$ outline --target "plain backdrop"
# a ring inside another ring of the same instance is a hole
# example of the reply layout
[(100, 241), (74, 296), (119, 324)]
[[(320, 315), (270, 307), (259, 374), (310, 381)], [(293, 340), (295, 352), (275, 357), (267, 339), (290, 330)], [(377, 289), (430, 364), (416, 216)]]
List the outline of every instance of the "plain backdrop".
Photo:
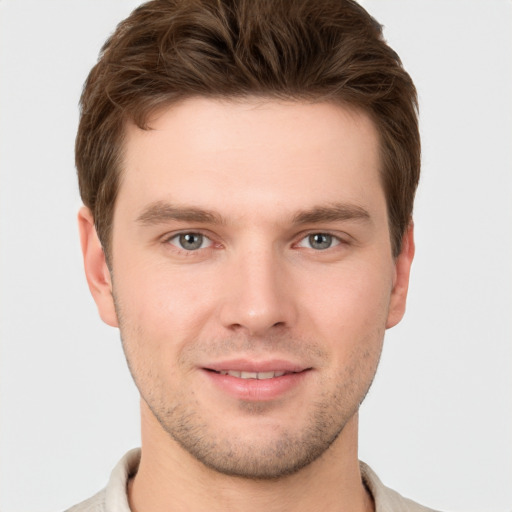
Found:
[[(415, 210), (417, 255), (413, 268), (408, 311), (402, 323), (388, 332), (382, 361), (373, 387), (361, 411), (360, 457), (371, 465), (386, 484), (431, 507), (456, 512), (511, 512), (512, 508), (512, 3), (508, 0), (366, 0), (363, 5), (384, 25), (386, 38), (401, 56), (419, 91), (423, 145), (423, 174)], [(126, 450), (139, 444), (138, 395), (125, 366), (117, 331), (101, 324), (83, 276), (76, 222), (79, 200), (75, 176), (73, 150), (81, 86), (105, 39), (138, 2), (131, 0), (0, 0), (0, 313), (0, 413), (0, 508), (1, 512), (59, 511), (93, 494), (105, 485), (111, 469)]]

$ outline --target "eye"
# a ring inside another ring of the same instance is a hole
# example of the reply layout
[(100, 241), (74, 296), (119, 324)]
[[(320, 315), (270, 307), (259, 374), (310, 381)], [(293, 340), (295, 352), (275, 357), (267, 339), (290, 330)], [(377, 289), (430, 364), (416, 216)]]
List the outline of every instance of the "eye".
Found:
[(200, 249), (206, 248), (210, 246), (212, 242), (209, 238), (200, 233), (190, 232), (185, 233), (181, 233), (170, 238), (167, 242), (181, 249), (188, 251), (194, 251)]
[(325, 250), (335, 246), (339, 244), (340, 240), (332, 235), (327, 233), (312, 233), (304, 238), (299, 242), (298, 246), (301, 247), (311, 248), (315, 250)]

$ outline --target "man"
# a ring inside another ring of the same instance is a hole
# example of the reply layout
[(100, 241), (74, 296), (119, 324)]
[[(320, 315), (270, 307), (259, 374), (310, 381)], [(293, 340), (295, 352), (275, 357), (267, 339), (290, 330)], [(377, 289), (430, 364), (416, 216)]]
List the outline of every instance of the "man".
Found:
[(357, 460), (358, 409), (374, 378), (386, 329), (398, 324), (404, 312), (410, 269), (414, 253), (412, 206), (419, 175), (420, 150), (414, 85), (395, 54), (382, 39), (380, 25), (352, 1), (183, 1), (155, 0), (140, 7), (118, 26), (85, 84), (75, 157), (84, 207), (78, 216), (87, 281), (103, 321), (119, 328), (128, 364), (141, 396), (142, 448), (126, 455), (113, 472), (106, 490), (70, 510), (140, 511), (181, 510), (283, 510), (421, 511), (425, 509), (383, 486), (371, 469)]

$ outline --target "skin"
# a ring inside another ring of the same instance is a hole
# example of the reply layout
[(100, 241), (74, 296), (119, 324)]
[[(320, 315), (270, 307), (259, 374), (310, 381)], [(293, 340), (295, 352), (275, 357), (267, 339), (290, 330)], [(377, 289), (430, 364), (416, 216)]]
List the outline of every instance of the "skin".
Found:
[[(392, 256), (385, 197), (379, 178), (379, 141), (373, 122), (363, 113), (327, 103), (313, 104), (256, 99), (229, 101), (193, 98), (159, 112), (150, 122), (151, 131), (127, 125), (122, 179), (113, 219), (112, 268), (108, 268), (88, 210), (81, 209), (79, 221), (87, 280), (103, 321), (120, 329), (127, 360), (141, 395), (142, 455), (139, 471), (128, 487), (131, 510), (261, 510), (373, 510), (373, 503), (362, 485), (357, 458), (357, 411), (374, 377), (382, 347), (385, 329), (394, 326), (403, 316), (414, 249), (412, 226), (405, 235), (402, 252), (396, 259)], [(235, 360), (257, 365), (279, 360), (295, 365), (299, 378), (283, 391), (274, 395), (234, 394), (218, 385), (219, 377), (211, 369)], [(196, 250), (183, 248), (183, 233), (202, 244)]]

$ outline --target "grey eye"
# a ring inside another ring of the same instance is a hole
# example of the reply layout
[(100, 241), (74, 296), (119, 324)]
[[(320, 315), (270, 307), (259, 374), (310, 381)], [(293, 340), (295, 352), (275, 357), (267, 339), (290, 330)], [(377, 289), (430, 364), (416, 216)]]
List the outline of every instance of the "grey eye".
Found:
[(191, 251), (196, 250), (202, 248), (205, 240), (205, 238), (202, 234), (198, 233), (185, 233), (178, 235), (179, 246), (184, 249)]
[(331, 247), (333, 243), (333, 239), (332, 235), (327, 234), (323, 233), (315, 233), (308, 236), (308, 241), (311, 248), (318, 250), (323, 250), (327, 249)]

